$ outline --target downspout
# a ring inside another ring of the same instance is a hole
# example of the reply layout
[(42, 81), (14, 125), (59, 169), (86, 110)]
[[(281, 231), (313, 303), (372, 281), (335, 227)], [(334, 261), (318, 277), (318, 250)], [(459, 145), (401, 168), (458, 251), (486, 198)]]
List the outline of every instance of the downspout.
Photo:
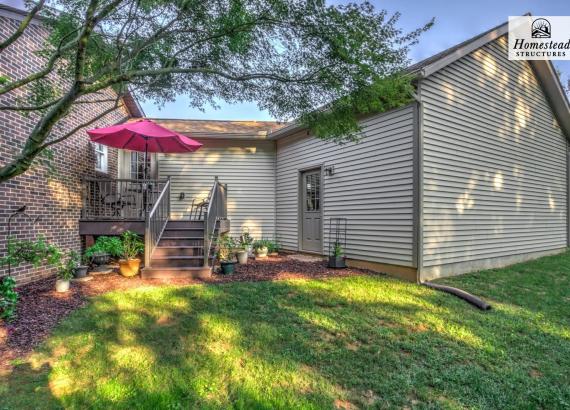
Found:
[[(465, 291), (450, 286), (432, 283), (428, 281), (423, 281), (422, 277), (423, 263), (423, 161), (423, 105), (421, 99), (421, 79), (418, 79), (414, 96), (416, 103), (414, 114), (414, 187), (414, 246), (417, 284), (436, 290), (451, 294), (465, 301), (482, 310), (487, 310), (491, 308), (491, 305), (479, 298)], [(569, 240), (570, 238), (570, 229), (569, 231)]]
[(414, 242), (413, 246), (414, 252), (414, 261), (416, 268), (416, 279), (417, 283), (421, 283), (421, 278), (423, 263), (423, 108), (421, 100), (421, 79), (417, 78), (416, 91), (413, 96), (416, 101), (414, 111), (414, 134), (413, 147), (414, 193), (413, 197), (414, 207)]

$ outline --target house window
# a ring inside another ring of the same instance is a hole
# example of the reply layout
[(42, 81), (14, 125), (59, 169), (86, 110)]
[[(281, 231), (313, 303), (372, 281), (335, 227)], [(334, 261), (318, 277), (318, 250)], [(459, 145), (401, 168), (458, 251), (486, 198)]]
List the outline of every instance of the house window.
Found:
[[(144, 179), (145, 171), (145, 164), (144, 160), (145, 154), (140, 152), (131, 152), (130, 171), (130, 179)], [(149, 153), (147, 160), (147, 178), (149, 178), (150, 170), (150, 164), (151, 156)]]
[(96, 159), (95, 168), (98, 171), (106, 173), (107, 171), (108, 157), (108, 153), (107, 146), (98, 143), (94, 143), (95, 149), (95, 155)]

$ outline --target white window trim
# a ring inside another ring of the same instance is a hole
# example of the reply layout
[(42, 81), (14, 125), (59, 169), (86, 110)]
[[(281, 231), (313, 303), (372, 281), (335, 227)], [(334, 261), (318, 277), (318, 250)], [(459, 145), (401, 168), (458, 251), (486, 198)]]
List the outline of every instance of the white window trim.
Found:
[[(104, 145), (98, 143), (94, 143), (95, 153), (96, 157), (95, 168), (96, 171), (107, 173), (108, 171), (108, 147)], [(101, 157), (101, 161), (100, 166), (98, 166), (99, 160), (98, 162), (99, 154)]]

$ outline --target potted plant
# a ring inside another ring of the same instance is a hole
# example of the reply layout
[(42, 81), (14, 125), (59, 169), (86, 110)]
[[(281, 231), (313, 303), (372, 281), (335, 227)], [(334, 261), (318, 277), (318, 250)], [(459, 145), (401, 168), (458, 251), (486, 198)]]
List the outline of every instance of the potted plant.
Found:
[(234, 273), (235, 269), (235, 262), (233, 259), (233, 255), (232, 250), (236, 248), (236, 244), (233, 238), (226, 234), (221, 234), (217, 241), (217, 253), (216, 251), (217, 259), (220, 261), (221, 271), (224, 274), (230, 274)]
[(74, 254), (74, 258), (76, 258), (76, 260), (81, 262), (82, 263), (78, 263), (78, 265), (74, 272), (74, 277), (78, 279), (83, 278), (87, 276), (87, 270), (88, 272), (90, 258), (85, 255), (79, 256), (78, 252), (72, 251)]
[(57, 274), (56, 287), (56, 291), (60, 293), (66, 292), (69, 290), (71, 277), (73, 279), (74, 272), (78, 265), (78, 259), (74, 256), (78, 254), (73, 251), (68, 253), (67, 260), (61, 264), (58, 270)]
[(99, 236), (94, 244), (86, 250), (85, 255), (93, 261), (97, 265), (103, 265), (108, 263), (110, 256), (116, 257), (120, 257), (122, 254), (122, 245), (121, 240), (117, 237)]
[(255, 254), (257, 258), (263, 258), (267, 257), (268, 251), (268, 240), (261, 239), (254, 242), (253, 243), (253, 247)]
[(277, 241), (276, 241), (270, 240), (272, 241), (268, 241), (267, 245), (268, 249), (268, 256), (276, 257), (278, 254), (280, 247)]
[(243, 231), (239, 238), (240, 245), (247, 251), (248, 255), (252, 256), (254, 254), (252, 253), (253, 249), (252, 245), (254, 241), (253, 237), (250, 234), (248, 229), (247, 228), (243, 230)]
[(138, 274), (140, 267), (141, 259), (136, 257), (144, 251), (144, 244), (136, 233), (130, 231), (126, 231), (121, 235), (122, 249), (122, 259), (119, 260), (119, 269), (121, 274), (126, 277), (131, 277)]
[(333, 255), (329, 255), (329, 260), (328, 267), (333, 268), (346, 268), (345, 258), (344, 256), (344, 252), (340, 243), (339, 242), (335, 242), (333, 248)]
[(245, 248), (241, 247), (241, 248), (236, 249), (236, 253), (237, 259), (239, 264), (247, 264), (248, 258), (248, 250)]

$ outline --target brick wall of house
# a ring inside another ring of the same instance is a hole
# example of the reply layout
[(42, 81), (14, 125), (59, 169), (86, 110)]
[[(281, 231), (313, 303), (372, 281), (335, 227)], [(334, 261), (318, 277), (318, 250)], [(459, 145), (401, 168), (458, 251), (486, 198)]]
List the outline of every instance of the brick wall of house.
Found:
[[(95, 153), (86, 133), (82, 130), (52, 148), (52, 159), (37, 160), (27, 172), (0, 185), (0, 256), (4, 256), (8, 232), (8, 217), (16, 210), (26, 204), (28, 214), (34, 218), (41, 217), (35, 226), (23, 217), (17, 217), (12, 224), (12, 235), (19, 238), (30, 239), (40, 235), (65, 250), (80, 249), (81, 241), (78, 231), (78, 223), (81, 206), (81, 178), (87, 176), (117, 176), (117, 151), (109, 147), (108, 170), (107, 175), (102, 175), (95, 171)], [(0, 74), (13, 78), (21, 78), (41, 68), (44, 62), (34, 51), (42, 47), (48, 31), (41, 24), (37, 23), (29, 27), (25, 35), (3, 52), (0, 61)], [(35, 116), (26, 116), (13, 111), (0, 111), (0, 166), (4, 165), (17, 155), (35, 124)], [(81, 104), (68, 115), (62, 125), (53, 131), (53, 136), (60, 135), (110, 107), (110, 103)], [(55, 270), (42, 267), (21, 266), (12, 270), (12, 274), (20, 284), (36, 280), (54, 274)], [(119, 109), (89, 127), (100, 127), (124, 121), (128, 115), (127, 110)], [(16, 19), (0, 16), (0, 40), (5, 38), (20, 24)], [(8, 96), (0, 96), (0, 105), (14, 104), (24, 93), (12, 93)], [(0, 267), (0, 277), (7, 275), (7, 267)], [(52, 83), (57, 86), (62, 80), (52, 77)]]

